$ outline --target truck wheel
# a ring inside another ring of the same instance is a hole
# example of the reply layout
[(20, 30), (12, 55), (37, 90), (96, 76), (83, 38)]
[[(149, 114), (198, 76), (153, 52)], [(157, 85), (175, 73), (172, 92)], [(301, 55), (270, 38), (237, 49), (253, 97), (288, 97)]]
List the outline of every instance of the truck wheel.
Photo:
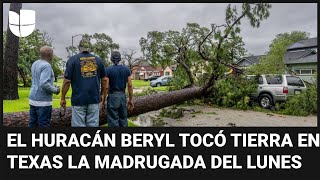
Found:
[(159, 87), (162, 85), (159, 83), (157, 83), (156, 86)]
[(260, 94), (259, 103), (259, 104), (262, 108), (267, 109), (271, 108), (273, 105), (273, 101), (271, 96), (267, 94), (262, 94), (261, 96)]

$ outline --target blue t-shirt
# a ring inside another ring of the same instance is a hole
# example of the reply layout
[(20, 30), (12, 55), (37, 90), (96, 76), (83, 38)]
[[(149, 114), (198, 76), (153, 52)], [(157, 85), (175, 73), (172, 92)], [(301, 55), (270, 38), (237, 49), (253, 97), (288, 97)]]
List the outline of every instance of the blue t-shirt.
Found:
[(80, 53), (73, 56), (68, 59), (64, 76), (67, 80), (71, 80), (72, 93), (71, 102), (72, 106), (82, 106), (90, 104), (96, 104), (100, 102), (100, 79), (106, 76), (105, 73), (105, 68), (100, 58), (92, 54), (88, 53)]
[(131, 74), (130, 69), (127, 67), (123, 65), (113, 65), (106, 68), (106, 75), (109, 79), (109, 93), (111, 93), (115, 91), (125, 91), (128, 78)]

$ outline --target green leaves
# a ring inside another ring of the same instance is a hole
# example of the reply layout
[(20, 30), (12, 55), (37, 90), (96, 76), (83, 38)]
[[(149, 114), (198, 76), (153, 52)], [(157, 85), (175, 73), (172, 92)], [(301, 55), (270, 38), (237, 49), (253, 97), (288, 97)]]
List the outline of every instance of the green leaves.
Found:
[(254, 79), (252, 80), (248, 80), (244, 78), (238, 78), (233, 76), (229, 76), (224, 79), (222, 79), (217, 82), (213, 88), (214, 89), (213, 93), (209, 96), (211, 101), (215, 104), (224, 107), (231, 107), (245, 110), (249, 108), (249, 95), (257, 89), (257, 85), (254, 81)]
[[(82, 39), (90, 39), (90, 40), (92, 44), (92, 52), (96, 55), (100, 57), (105, 65), (109, 65), (111, 63), (109, 60), (109, 54), (110, 54), (112, 50), (116, 50), (120, 48), (119, 44), (113, 42), (112, 38), (104, 33), (95, 33), (92, 35), (88, 34), (84, 34), (82, 35)], [(77, 46), (67, 46), (66, 49), (69, 55), (68, 57), (69, 57), (77, 52), (78, 52), (79, 47)]]
[(241, 31), (240, 27), (241, 19), (248, 17), (253, 27), (259, 27), (261, 21), (269, 16), (269, 10), (272, 5), (265, 3), (259, 3), (253, 4), (245, 3), (241, 6), (237, 6), (227, 5), (225, 13), (225, 24), (221, 25), (211, 24), (211, 30), (196, 23), (189, 23), (180, 31), (176, 31), (170, 30), (162, 32), (156, 31), (149, 32), (146, 37), (142, 37), (139, 42), (144, 56), (152, 65), (165, 67), (174, 64), (179, 64), (177, 70), (174, 72), (175, 76), (173, 83), (176, 87), (183, 87), (194, 82), (198, 85), (203, 86), (207, 83), (208, 87), (212, 85), (212, 82), (205, 81), (207, 80), (213, 81), (215, 77), (219, 77), (223, 75), (225, 68), (223, 65), (233, 63), (240, 59), (246, 52), (243, 41), (239, 34)]
[(289, 101), (285, 104), (285, 108), (283, 111), (283, 113), (288, 115), (303, 116), (307, 116), (311, 114), (317, 114), (318, 107), (317, 94), (317, 83), (316, 83), (313, 85), (308, 86), (306, 92), (302, 92), (301, 94), (293, 96), (293, 97), (289, 99)]
[(261, 59), (259, 64), (254, 65), (249, 68), (248, 73), (255, 74), (280, 74), (285, 72), (286, 71), (285, 60), (286, 59), (284, 59), (287, 48), (294, 43), (303, 39), (307, 39), (309, 35), (307, 32), (297, 31), (293, 31), (290, 33), (281, 33), (277, 35), (275, 39), (273, 39), (271, 44), (269, 45), (269, 49), (266, 55), (262, 58)]

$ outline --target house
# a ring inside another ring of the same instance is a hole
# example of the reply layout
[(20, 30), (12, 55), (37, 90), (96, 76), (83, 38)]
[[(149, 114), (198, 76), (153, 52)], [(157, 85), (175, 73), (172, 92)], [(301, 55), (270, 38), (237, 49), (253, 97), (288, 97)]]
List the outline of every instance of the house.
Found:
[(177, 66), (178, 65), (170, 65), (172, 66), (168, 66), (163, 70), (164, 72), (164, 76), (173, 76), (173, 72), (176, 70)]
[(258, 64), (260, 60), (264, 55), (258, 55), (254, 56), (250, 56), (244, 57), (237, 62), (236, 65), (240, 67), (240, 68), (244, 68), (245, 69), (249, 67), (250, 66), (255, 65), (253, 64)]
[(312, 83), (316, 80), (315, 79), (317, 72), (317, 47), (318, 49), (317, 41), (317, 37), (313, 38), (312, 38), (299, 41), (289, 46), (285, 55), (285, 63), (288, 68), (298, 76), (305, 81)]
[(167, 67), (163, 69), (163, 68), (159, 66), (155, 67), (151, 66), (149, 62), (147, 60), (143, 60), (141, 61), (133, 67), (132, 74), (132, 79), (137, 80), (143, 79), (147, 78), (151, 76), (173, 76), (173, 72), (176, 70), (177, 66), (178, 65), (174, 65), (168, 66)]
[(143, 79), (147, 78), (151, 76), (163, 76), (163, 69), (160, 67), (152, 67), (147, 60), (142, 60), (139, 64), (135, 65), (132, 70), (132, 79), (137, 80)]

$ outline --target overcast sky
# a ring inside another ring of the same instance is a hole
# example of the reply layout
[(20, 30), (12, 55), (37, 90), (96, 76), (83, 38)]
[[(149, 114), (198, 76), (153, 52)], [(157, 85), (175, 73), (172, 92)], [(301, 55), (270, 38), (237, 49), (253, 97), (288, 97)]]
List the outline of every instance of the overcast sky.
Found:
[[(148, 31), (154, 31), (181, 30), (189, 22), (195, 22), (203, 26), (209, 27), (213, 23), (220, 24), (224, 23), (226, 4), (218, 3), (197, 3), (193, 4), (183, 3), (170, 3), (166, 4), (146, 3), (135, 4), (131, 3), (124, 4), (116, 3), (94, 4), (72, 3), (57, 3), (53, 4), (45, 3), (23, 3), (22, 9), (36, 10), (36, 27), (42, 31), (46, 31), (54, 40), (53, 45), (55, 50), (55, 54), (64, 59), (67, 57), (66, 47), (71, 45), (71, 39), (72, 35), (84, 33), (92, 34), (96, 32), (99, 33), (104, 33), (112, 37), (113, 41), (119, 44), (121, 52), (127, 48), (138, 50), (140, 53), (139, 39), (146, 36)], [(255, 55), (259, 55), (263, 54), (268, 50), (268, 46), (276, 34), (297, 30), (309, 32), (311, 37), (317, 37), (317, 3), (287, 3), (285, 4), (277, 3), (272, 5), (270, 18), (262, 22), (259, 29), (250, 27), (248, 20), (244, 19), (241, 26), (241, 34), (245, 43), (248, 52)], [(6, 2), (3, 6), (3, 30), (7, 29), (9, 5)], [(77, 37), (73, 40), (77, 45), (81, 37)]]

